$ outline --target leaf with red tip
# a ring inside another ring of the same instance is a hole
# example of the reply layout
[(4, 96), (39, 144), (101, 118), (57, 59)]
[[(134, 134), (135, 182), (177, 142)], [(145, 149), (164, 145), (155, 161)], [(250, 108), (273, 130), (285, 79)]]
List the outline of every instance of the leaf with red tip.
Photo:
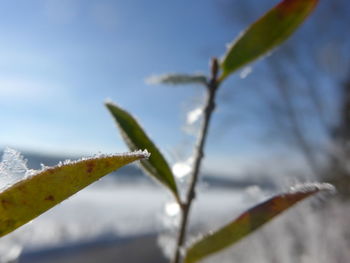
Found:
[(310, 14), (314, 9), (318, 2), (318, 0), (284, 0), (277, 5), (249, 27), (238, 37), (230, 47), (221, 62), (222, 75), (220, 77), (221, 81), (227, 77), (228, 75), (265, 54), (288, 38), (301, 24)]
[(333, 190), (332, 186), (328, 184), (307, 184), (296, 188), (287, 193), (278, 195), (250, 209), (242, 214), (236, 219), (222, 228), (202, 238), (190, 246), (185, 257), (184, 263), (193, 263), (230, 246), (252, 233), (279, 214), (283, 212), (300, 201), (322, 190)]

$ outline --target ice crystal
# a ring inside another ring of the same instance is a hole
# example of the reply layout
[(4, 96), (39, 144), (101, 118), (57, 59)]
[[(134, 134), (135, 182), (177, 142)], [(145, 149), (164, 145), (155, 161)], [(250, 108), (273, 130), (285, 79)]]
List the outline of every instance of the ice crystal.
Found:
[(203, 112), (202, 108), (197, 108), (193, 110), (189, 112), (188, 111), (187, 118), (187, 124), (189, 125), (193, 124), (197, 121), (198, 121), (201, 116), (202, 116)]
[(93, 155), (94, 156), (88, 157), (83, 157), (77, 160), (72, 160), (68, 159), (62, 162), (60, 161), (57, 166), (59, 167), (62, 166), (74, 164), (82, 161), (93, 160), (101, 158), (115, 157), (118, 156), (122, 157), (125, 156), (135, 156), (140, 157), (144, 159), (146, 159), (150, 157), (151, 153), (149, 153), (146, 149), (144, 150), (139, 150), (131, 152), (124, 153), (110, 154), (101, 154), (101, 153)]
[(245, 79), (247, 76), (251, 74), (253, 70), (252, 71), (252, 67), (249, 66), (244, 68), (243, 69), (240, 73), (240, 77), (241, 79)]
[(25, 178), (33, 172), (27, 168), (27, 162), (19, 152), (15, 150), (10, 148), (6, 148), (3, 153), (2, 160), (0, 163), (0, 191), (5, 189), (15, 183)]
[[(4, 190), (14, 184), (22, 180), (35, 175), (40, 172), (44, 171), (51, 168), (41, 163), (41, 170), (32, 170), (27, 168), (27, 161), (19, 152), (15, 150), (10, 148), (6, 148), (3, 153), (2, 160), (0, 163), (0, 191)], [(86, 158), (82, 158), (78, 160), (66, 160), (63, 162), (60, 161), (56, 166), (57, 167), (74, 164), (84, 160), (92, 160), (102, 158), (117, 156), (131, 156), (131, 155), (143, 158), (149, 158), (150, 154), (147, 150), (139, 150), (137, 151), (119, 154), (112, 154), (108, 155), (100, 154), (90, 157)]]
[(178, 203), (173, 201), (171, 202), (166, 203), (164, 208), (166, 215), (171, 217), (176, 216), (178, 215), (180, 211), (180, 207)]
[(334, 193), (336, 190), (334, 186), (328, 183), (319, 183), (315, 182), (317, 183), (308, 183), (298, 184), (290, 188), (290, 193), (306, 192), (317, 191), (325, 191), (329, 192)]

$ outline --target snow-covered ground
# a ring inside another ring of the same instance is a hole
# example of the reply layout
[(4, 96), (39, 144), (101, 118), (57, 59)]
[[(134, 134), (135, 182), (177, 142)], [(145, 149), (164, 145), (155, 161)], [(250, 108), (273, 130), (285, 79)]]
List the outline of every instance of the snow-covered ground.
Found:
[[(49, 257), (56, 257), (39, 262), (58, 262), (62, 263), (75, 262), (114, 262), (112, 257), (119, 256), (123, 257), (134, 256), (129, 262), (158, 263), (164, 262), (158, 254), (159, 261), (150, 258), (157, 252), (155, 243), (159, 244), (165, 252), (171, 250), (174, 237), (174, 227), (178, 221), (178, 208), (168, 193), (161, 186), (137, 182), (118, 182), (113, 178), (107, 177), (79, 192), (75, 195), (12, 233), (0, 239), (0, 262), (9, 262), (23, 252), (23, 255), (33, 255), (33, 252), (43, 253), (49, 251)], [(327, 200), (328, 205), (322, 205), (320, 200), (314, 198), (299, 205), (256, 233), (225, 252), (210, 258), (205, 262), (235, 262), (246, 263), (250, 262), (269, 263), (273, 262), (284, 263), (325, 263), (350, 262), (350, 250), (349, 237), (350, 205), (343, 203)], [(244, 210), (273, 194), (271, 190), (263, 191), (255, 185), (244, 189), (214, 188), (200, 186), (191, 216), (191, 237), (217, 228), (230, 221)], [(81, 248), (82, 258), (88, 259), (79, 261), (72, 259), (71, 254), (67, 254), (67, 260), (58, 260), (57, 253), (66, 253), (63, 247)], [(40, 261), (30, 261), (29, 256), (20, 258), (20, 263), (35, 262)], [(18, 162), (19, 171), (23, 168)], [(60, 248), (53, 253), (53, 248)], [(2, 166), (4, 172), (6, 167)]]
[[(161, 246), (169, 249), (173, 237), (171, 229), (176, 222), (176, 209), (173, 205), (170, 196), (159, 187), (141, 184), (116, 184), (107, 180), (102, 180), (75, 195), (31, 222), (0, 240), (0, 262), (6, 262), (5, 257), (17, 255), (22, 249), (25, 253), (29, 251), (40, 251), (69, 244), (75, 245), (91, 240), (99, 240), (114, 237), (134, 244), (146, 237), (145, 243), (154, 242), (155, 236)], [(277, 262), (290, 263), (294, 262), (309, 263), (349, 262), (350, 257), (348, 224), (350, 217), (350, 209), (348, 205), (329, 201), (329, 206), (315, 211), (314, 205), (323, 202), (316, 198), (312, 201), (304, 202), (272, 222), (250, 238), (244, 240), (235, 247), (213, 257), (205, 262)], [(198, 200), (191, 215), (193, 236), (217, 228), (232, 219), (245, 209), (272, 193), (264, 193), (256, 187), (239, 191), (234, 191), (202, 188), (198, 194)], [(143, 258), (138, 262), (149, 262)], [(130, 249), (136, 249), (131, 244)]]

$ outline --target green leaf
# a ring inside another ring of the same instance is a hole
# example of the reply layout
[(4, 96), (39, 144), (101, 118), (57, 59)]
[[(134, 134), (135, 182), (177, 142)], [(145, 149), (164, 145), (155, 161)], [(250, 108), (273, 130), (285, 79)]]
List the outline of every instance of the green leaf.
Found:
[(61, 202), (103, 176), (131, 162), (148, 157), (148, 152), (138, 152), (116, 155), (106, 156), (84, 159), (79, 161), (69, 162), (42, 170), (14, 184), (0, 193), (0, 236), (5, 235), (28, 222)]
[(194, 75), (184, 74), (179, 74), (173, 73), (175, 74), (168, 74), (157, 76), (152, 76), (147, 79), (146, 78), (146, 83), (151, 84), (164, 84), (177, 85), (196, 84), (200, 84), (206, 86), (207, 84), (207, 79), (205, 75), (198, 74)]
[(221, 81), (238, 69), (260, 57), (268, 52), (272, 49), (280, 44), (284, 41), (294, 32), (313, 10), (317, 4), (319, 0), (283, 0), (243, 32), (233, 43), (229, 48), (221, 63), (222, 74), (220, 78)]
[(168, 187), (175, 196), (177, 200), (180, 200), (179, 197), (177, 188), (173, 174), (168, 164), (165, 159), (161, 153), (147, 135), (142, 128), (139, 123), (135, 120), (131, 114), (114, 104), (110, 102), (106, 102), (106, 106), (114, 118), (120, 128), (121, 134), (129, 148), (132, 150), (143, 148), (148, 150), (151, 154), (150, 158), (140, 161), (141, 165), (148, 174), (158, 180), (163, 184)]
[(329, 191), (335, 189), (330, 184), (308, 184), (294, 188), (290, 192), (276, 196), (250, 209), (241, 215), (236, 219), (227, 225), (220, 229), (202, 238), (190, 246), (185, 257), (185, 263), (194, 263), (233, 244), (252, 233), (276, 216), (297, 203), (302, 200), (322, 190), (327, 190)]

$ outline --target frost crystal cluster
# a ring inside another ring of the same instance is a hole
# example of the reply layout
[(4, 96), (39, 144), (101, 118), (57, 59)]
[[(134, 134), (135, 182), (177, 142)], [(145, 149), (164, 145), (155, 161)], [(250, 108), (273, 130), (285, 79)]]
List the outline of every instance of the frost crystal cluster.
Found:
[(23, 179), (32, 173), (32, 170), (28, 170), (27, 166), (27, 162), (19, 152), (15, 150), (10, 148), (6, 148), (3, 153), (2, 160), (0, 163), (0, 191), (1, 191), (12, 185), (17, 182)]

